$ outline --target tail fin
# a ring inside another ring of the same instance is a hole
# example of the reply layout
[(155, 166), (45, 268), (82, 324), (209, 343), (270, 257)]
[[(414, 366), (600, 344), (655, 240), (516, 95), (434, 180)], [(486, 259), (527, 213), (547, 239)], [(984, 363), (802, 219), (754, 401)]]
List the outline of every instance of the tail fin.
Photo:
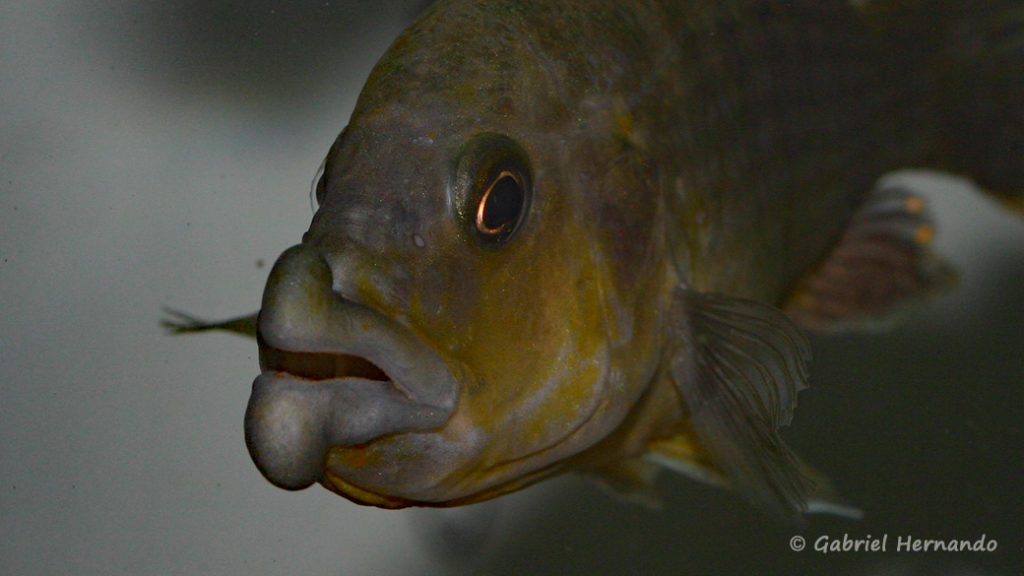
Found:
[(1019, 0), (872, 0), (861, 7), (899, 61), (898, 70), (906, 73), (901, 84), (910, 78), (910, 98), (904, 110), (918, 125), (906, 129), (922, 131), (927, 139), (928, 161), (933, 167), (967, 176), (1015, 210), (1024, 215), (1024, 3)]

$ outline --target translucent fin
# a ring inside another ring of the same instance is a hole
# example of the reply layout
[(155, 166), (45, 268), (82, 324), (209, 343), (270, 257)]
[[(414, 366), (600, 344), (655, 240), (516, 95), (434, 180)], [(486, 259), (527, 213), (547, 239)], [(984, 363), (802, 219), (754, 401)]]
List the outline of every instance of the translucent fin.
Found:
[(793, 323), (780, 311), (762, 303), (710, 294), (699, 294), (681, 289), (677, 292), (674, 311), (678, 347), (671, 358), (670, 374), (689, 411), (692, 425), (713, 469), (719, 470), (731, 485), (756, 504), (784, 518), (795, 520), (806, 510), (810, 483), (803, 474), (795, 457), (778, 434), (777, 428), (790, 423), (798, 391), (806, 387), (810, 349), (806, 340)]
[(699, 448), (689, 436), (681, 434), (652, 442), (645, 457), (647, 461), (657, 464), (671, 471), (706, 484), (723, 487), (727, 487), (729, 483), (720, 470), (715, 469), (704, 453)]
[(811, 481), (812, 487), (808, 495), (806, 513), (811, 514), (825, 514), (855, 520), (862, 520), (864, 515), (863, 511), (849, 503), (839, 496), (838, 492), (827, 477), (800, 460), (799, 465), (804, 476)]
[[(690, 437), (682, 434), (652, 442), (645, 458), (648, 462), (658, 464), (666, 469), (706, 484), (728, 488), (733, 484), (720, 470), (716, 469)], [(863, 512), (840, 498), (828, 478), (818, 472), (798, 459), (797, 464), (801, 472), (810, 482), (810, 488), (807, 494), (806, 513), (813, 514), (827, 514), (855, 520), (863, 519)]]
[(164, 308), (164, 313), (170, 318), (165, 318), (160, 321), (161, 326), (173, 334), (192, 333), (216, 330), (230, 332), (252, 338), (256, 338), (258, 312), (245, 316), (238, 317), (218, 322), (208, 322), (176, 310)]
[(854, 216), (836, 246), (814, 270), (804, 278), (784, 306), (786, 313), (804, 327), (819, 330), (885, 327), (909, 308), (953, 285), (956, 277), (952, 269), (931, 251), (934, 228), (924, 201), (903, 187), (892, 185), (876, 188)]
[(654, 482), (660, 469), (656, 464), (641, 458), (634, 458), (610, 463), (597, 468), (581, 470), (584, 474), (615, 495), (627, 501), (654, 509), (661, 509), (662, 501), (656, 489)]

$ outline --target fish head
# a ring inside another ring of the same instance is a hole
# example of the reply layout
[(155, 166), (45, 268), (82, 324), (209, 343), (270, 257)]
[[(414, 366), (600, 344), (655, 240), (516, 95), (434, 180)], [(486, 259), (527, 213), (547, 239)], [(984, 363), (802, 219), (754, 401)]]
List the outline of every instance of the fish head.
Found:
[[(535, 80), (548, 95), (508, 115), (508, 102), (479, 107), (444, 74), (405, 75), (400, 82), (378, 70), (363, 94), (350, 123), (330, 151), (317, 192), (320, 206), (302, 243), (283, 253), (269, 275), (258, 324), (261, 367), (246, 413), (246, 441), (257, 467), (273, 484), (296, 490), (317, 482), (354, 501), (384, 507), (457, 505), (495, 497), (559, 471), (566, 460), (594, 445), (621, 423), (657, 367), (660, 294), (667, 294), (656, 207), (619, 187), (615, 159), (594, 157), (595, 148), (566, 113), (553, 110), (551, 80)], [(416, 87), (404, 95), (386, 85)]]

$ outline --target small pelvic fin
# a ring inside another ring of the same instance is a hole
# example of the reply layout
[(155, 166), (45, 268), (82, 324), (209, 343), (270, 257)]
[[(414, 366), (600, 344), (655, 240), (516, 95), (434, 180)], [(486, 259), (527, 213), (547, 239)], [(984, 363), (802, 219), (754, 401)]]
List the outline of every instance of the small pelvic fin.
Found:
[(934, 228), (924, 201), (901, 186), (881, 186), (872, 192), (853, 217), (836, 245), (820, 264), (798, 284), (793, 294), (783, 306), (786, 313), (803, 327), (815, 330), (885, 327), (912, 305), (930, 297), (954, 284), (956, 276), (950, 267), (931, 250)]
[(164, 308), (164, 313), (171, 318), (165, 318), (160, 321), (160, 325), (172, 334), (194, 333), (217, 330), (229, 332), (256, 339), (258, 312), (245, 316), (238, 317), (218, 322), (208, 322), (176, 310)]
[(776, 429), (790, 422), (796, 403), (797, 392), (806, 387), (810, 349), (806, 340), (796, 327), (781, 311), (762, 303), (678, 289), (673, 308), (674, 324), (678, 345), (671, 358), (670, 375), (690, 414), (691, 424), (713, 470), (718, 470), (728, 483), (756, 504), (784, 518), (795, 521), (806, 508), (811, 485)]
[(645, 458), (648, 462), (656, 463), (664, 468), (706, 484), (723, 487), (727, 487), (729, 483), (720, 470), (715, 469), (713, 465), (690, 436), (683, 434), (678, 434), (667, 438), (654, 441), (649, 445)]
[[(710, 485), (729, 488), (732, 483), (713, 465), (689, 436), (683, 434), (679, 434), (668, 438), (657, 440), (651, 443), (644, 460), (657, 464), (666, 469)], [(843, 501), (838, 495), (828, 478), (797, 459), (797, 464), (802, 475), (810, 481), (811, 486), (807, 494), (806, 513), (813, 514), (828, 514), (846, 518), (860, 520), (863, 516), (863, 512)]]
[(808, 495), (806, 513), (811, 514), (825, 514), (855, 520), (862, 520), (864, 515), (863, 511), (842, 499), (828, 477), (806, 464), (801, 460), (797, 461), (803, 475), (810, 480), (812, 486)]
[(654, 484), (658, 472), (660, 467), (644, 458), (634, 458), (609, 463), (602, 466), (584, 471), (587, 476), (595, 481), (602, 487), (608, 490), (624, 500), (654, 509), (660, 509), (663, 504)]

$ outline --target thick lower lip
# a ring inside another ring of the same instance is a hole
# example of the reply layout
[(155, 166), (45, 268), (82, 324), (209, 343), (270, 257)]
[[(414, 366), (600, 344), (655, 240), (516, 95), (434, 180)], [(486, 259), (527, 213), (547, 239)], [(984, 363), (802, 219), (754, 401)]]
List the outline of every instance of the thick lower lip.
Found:
[(303, 244), (286, 251), (274, 266), (268, 281), (258, 325), (262, 374), (255, 379), (245, 419), (246, 441), (255, 464), (271, 482), (283, 488), (301, 489), (321, 479), (326, 455), (332, 447), (361, 445), (383, 436), (438, 429), (446, 423), (455, 409), (458, 385), (445, 362), (427, 344), (393, 320), (369, 308), (335, 296), (331, 290), (330, 271), (323, 259), (311, 248)]

